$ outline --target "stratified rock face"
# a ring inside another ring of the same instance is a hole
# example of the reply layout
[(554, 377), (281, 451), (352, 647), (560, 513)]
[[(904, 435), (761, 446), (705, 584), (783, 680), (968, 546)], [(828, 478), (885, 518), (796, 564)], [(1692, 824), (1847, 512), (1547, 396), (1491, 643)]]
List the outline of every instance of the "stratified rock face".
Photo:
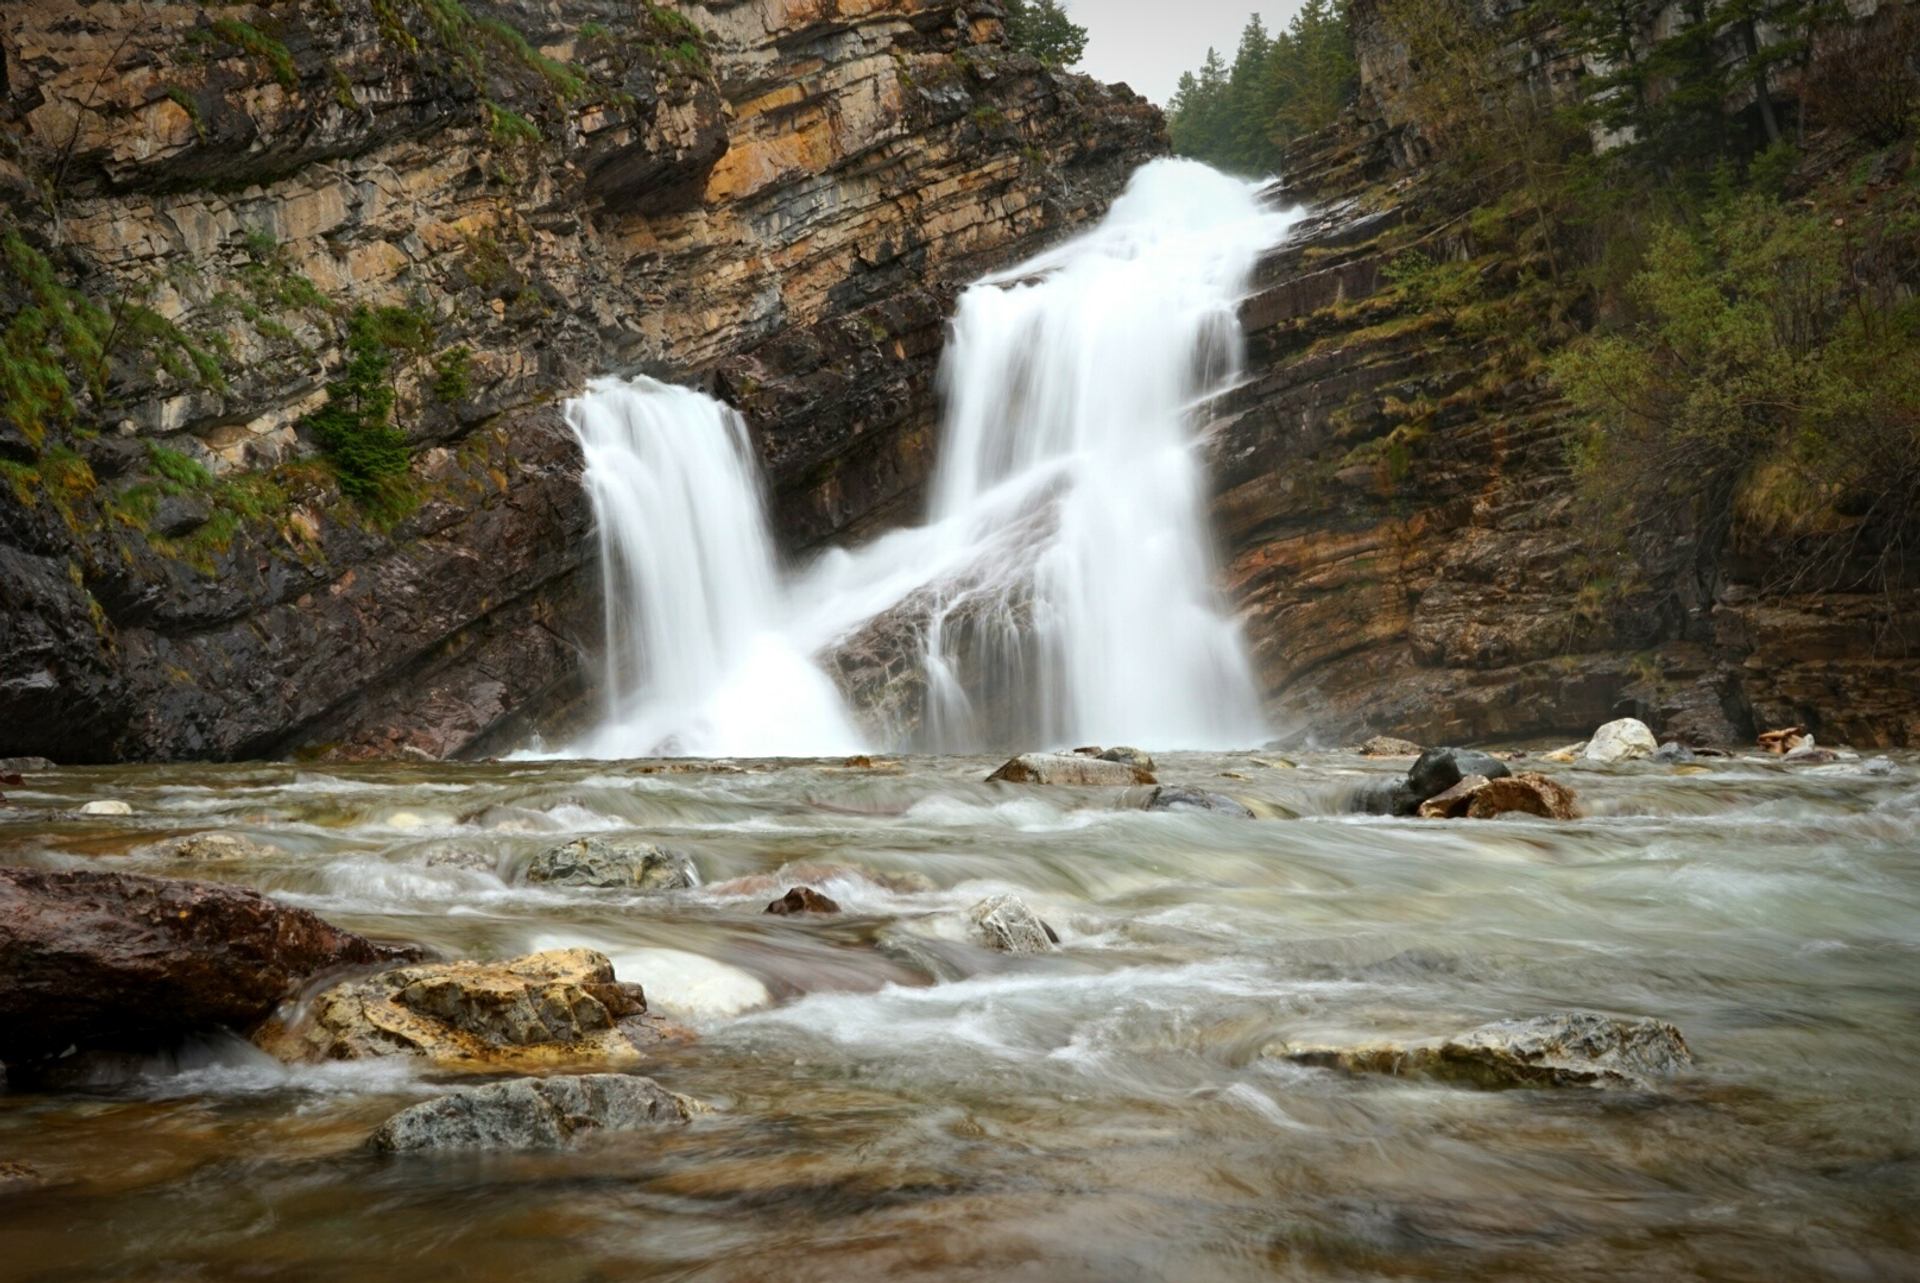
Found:
[[(1303, 142), (1285, 160), (1286, 200), (1313, 201), (1315, 212), (1261, 267), (1243, 314), (1250, 377), (1224, 398), (1209, 442), (1215, 527), (1273, 721), (1336, 744), (1383, 732), (1433, 743), (1581, 732), (1630, 712), (1666, 737), (1701, 745), (1743, 742), (1762, 726), (1805, 721), (1826, 741), (1888, 746), (1920, 743), (1920, 584), (1911, 577), (1884, 600), (1860, 593), (1767, 590), (1766, 539), (1736, 530), (1718, 564), (1701, 569), (1693, 531), (1661, 532), (1657, 546), (1636, 548), (1641, 575), (1616, 575), (1613, 542), (1582, 537), (1570, 460), (1573, 415), (1539, 365), (1511, 360), (1473, 316), (1410, 304), (1385, 269), (1405, 254), (1479, 267), (1478, 294), (1488, 306), (1512, 305), (1506, 321), (1547, 337), (1557, 322), (1523, 290), (1527, 269), (1436, 194), (1421, 168), (1426, 158), (1408, 49), (1388, 31), (1379, 0), (1351, 4), (1361, 84), (1357, 108), (1344, 126)], [(1538, 43), (1512, 47), (1512, 72), (1543, 96), (1561, 93), (1582, 70), (1554, 48), (1551, 30), (1514, 22), (1509, 6), (1473, 5)], [(1635, 11), (1653, 23), (1660, 6)]]
[(1694, 1059), (1679, 1031), (1669, 1023), (1651, 1019), (1625, 1020), (1588, 1013), (1569, 1013), (1493, 1023), (1437, 1043), (1408, 1046), (1373, 1046), (1349, 1048), (1284, 1048), (1280, 1053), (1297, 1063), (1341, 1069), (1349, 1072), (1423, 1076), (1488, 1089), (1524, 1087), (1607, 1087), (1649, 1090), (1660, 1080), (1690, 1068)]
[(325, 990), (293, 1014), (289, 1023), (265, 1026), (254, 1040), (268, 1051), (289, 1061), (361, 1059), (397, 1054), (423, 1057), (437, 1067), (459, 1069), (527, 1069), (585, 1065), (615, 1067), (640, 1062), (645, 1048), (683, 1035), (677, 1028), (649, 1015), (642, 986), (619, 982), (607, 957), (584, 948), (542, 952), (499, 963), (462, 962), (404, 967)]
[(591, 1074), (518, 1080), (465, 1089), (412, 1106), (388, 1119), (368, 1140), (372, 1148), (389, 1153), (444, 1150), (518, 1150), (562, 1148), (592, 1133), (639, 1131), (688, 1121), (701, 1107), (644, 1077), (615, 1074)]
[(245, 1031), (264, 1019), (305, 980), (331, 969), (394, 961), (399, 953), (338, 929), (305, 910), (286, 907), (250, 890), (230, 886), (111, 873), (0, 868), (0, 1060), (15, 1065), (63, 1052), (67, 1047), (143, 1050), (182, 1035), (223, 1026)]
[[(599, 629), (579, 457), (558, 405), (591, 375), (640, 371), (705, 382), (753, 421), (782, 533), (798, 548), (887, 521), (914, 507), (931, 459), (934, 371), (952, 295), (976, 274), (1019, 258), (1102, 210), (1134, 166), (1166, 145), (1158, 112), (1128, 92), (1050, 71), (1007, 48), (995, 10), (954, 0), (744, 0), (635, 6), (616, 0), (493, 0), (465, 5), (355, 0), (219, 5), (49, 0), (0, 8), (0, 209), (54, 278), (103, 308), (136, 301), (160, 338), (112, 358), (65, 423), (0, 426), (0, 454), (28, 470), (0, 493), (0, 748), (63, 758), (248, 756), (313, 748), (347, 756), (484, 753), (583, 705), (581, 657)], [(349, 318), (358, 307), (395, 309), (395, 420), (412, 446), (412, 509), (371, 516), (342, 496), (305, 423), (346, 367)], [(149, 443), (207, 467), (215, 480), (160, 473)], [(9, 276), (0, 319), (26, 301)]]

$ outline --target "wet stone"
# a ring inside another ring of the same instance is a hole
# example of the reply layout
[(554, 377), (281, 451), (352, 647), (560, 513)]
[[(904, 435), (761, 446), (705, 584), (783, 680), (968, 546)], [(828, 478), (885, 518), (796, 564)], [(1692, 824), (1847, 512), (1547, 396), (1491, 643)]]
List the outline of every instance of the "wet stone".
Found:
[(698, 875), (689, 856), (648, 843), (617, 843), (587, 836), (564, 843), (537, 855), (528, 867), (526, 878), (531, 883), (600, 888), (617, 888), (656, 892), (684, 889), (698, 885)]
[(1255, 818), (1253, 811), (1235, 799), (1224, 794), (1183, 786), (1156, 786), (1143, 808), (1149, 811), (1201, 811), (1250, 819)]
[(800, 886), (788, 890), (785, 895), (769, 904), (763, 912), (773, 915), (790, 915), (806, 913), (831, 914), (840, 912), (840, 906), (833, 900), (810, 887)]
[(1525, 1019), (1495, 1022), (1439, 1042), (1411, 1044), (1380, 1044), (1345, 1047), (1278, 1047), (1268, 1051), (1300, 1064), (1357, 1073), (1423, 1077), (1485, 1089), (1583, 1087), (1653, 1090), (1656, 1082), (1692, 1067), (1694, 1057), (1677, 1028), (1666, 1022), (1650, 1019), (1621, 1019), (1590, 1013), (1562, 1013)]
[(1144, 767), (1081, 754), (1054, 754), (1032, 753), (1020, 755), (1008, 761), (988, 777), (989, 782), (1048, 785), (1115, 787), (1158, 783), (1152, 771)]
[(661, 1087), (650, 1078), (618, 1074), (589, 1074), (521, 1079), (459, 1090), (408, 1108), (388, 1119), (368, 1140), (373, 1149), (387, 1153), (447, 1150), (528, 1150), (564, 1148), (591, 1134), (641, 1131), (685, 1122), (705, 1107)]
[(1058, 936), (1025, 902), (1012, 895), (996, 895), (973, 905), (968, 915), (977, 936), (987, 947), (1003, 952), (1018, 954), (1048, 952), (1057, 945)]

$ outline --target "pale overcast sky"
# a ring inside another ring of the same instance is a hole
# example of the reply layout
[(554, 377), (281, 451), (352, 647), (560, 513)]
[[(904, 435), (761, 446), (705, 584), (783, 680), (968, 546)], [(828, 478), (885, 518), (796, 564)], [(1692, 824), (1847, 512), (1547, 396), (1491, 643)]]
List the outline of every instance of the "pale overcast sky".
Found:
[(1282, 28), (1299, 6), (1296, 0), (1129, 0), (1063, 0), (1074, 21), (1087, 28), (1090, 41), (1079, 69), (1106, 81), (1121, 81), (1162, 106), (1172, 93), (1181, 71), (1198, 70), (1211, 44), (1230, 62), (1249, 14), (1259, 12), (1270, 32)]

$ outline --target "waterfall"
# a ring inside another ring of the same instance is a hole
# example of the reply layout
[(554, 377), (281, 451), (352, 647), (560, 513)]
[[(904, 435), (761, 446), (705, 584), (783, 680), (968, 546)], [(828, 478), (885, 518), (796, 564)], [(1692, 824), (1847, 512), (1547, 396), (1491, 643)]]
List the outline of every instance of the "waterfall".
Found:
[(604, 714), (601, 724), (574, 752), (588, 756), (801, 754), (851, 752), (857, 741), (834, 686), (806, 655), (794, 649), (784, 630), (786, 604), (745, 424), (736, 412), (697, 391), (642, 378), (629, 381), (598, 379), (566, 408), (568, 422), (580, 440), (599, 542), (605, 619)]
[(1220, 597), (1196, 442), (1210, 399), (1238, 379), (1242, 358), (1236, 310), (1261, 251), (1279, 242), (1296, 216), (1268, 208), (1252, 185), (1184, 160), (1145, 165), (1097, 227), (1018, 266), (979, 280), (961, 297), (940, 376), (946, 410), (927, 523), (824, 556), (788, 587), (779, 575), (744, 424), (735, 413), (699, 393), (647, 380), (599, 380), (567, 409), (583, 447), (600, 536), (606, 595), (606, 719), (578, 752), (590, 755), (846, 753), (861, 739), (838, 692), (815, 659), (878, 627), (902, 637), (920, 688), (916, 725), (896, 738), (932, 750), (1004, 749), (1096, 741), (1185, 749), (1254, 743), (1263, 735), (1258, 696), (1241, 635)]

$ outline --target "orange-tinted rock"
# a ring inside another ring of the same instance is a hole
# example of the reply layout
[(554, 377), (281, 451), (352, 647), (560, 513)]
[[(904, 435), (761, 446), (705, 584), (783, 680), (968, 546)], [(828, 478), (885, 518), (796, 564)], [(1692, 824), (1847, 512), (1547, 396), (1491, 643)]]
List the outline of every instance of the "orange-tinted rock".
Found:
[(785, 895), (769, 904), (763, 912), (775, 915), (790, 915), (802, 913), (813, 913), (830, 914), (840, 912), (840, 906), (833, 900), (810, 887), (801, 886), (789, 889)]

